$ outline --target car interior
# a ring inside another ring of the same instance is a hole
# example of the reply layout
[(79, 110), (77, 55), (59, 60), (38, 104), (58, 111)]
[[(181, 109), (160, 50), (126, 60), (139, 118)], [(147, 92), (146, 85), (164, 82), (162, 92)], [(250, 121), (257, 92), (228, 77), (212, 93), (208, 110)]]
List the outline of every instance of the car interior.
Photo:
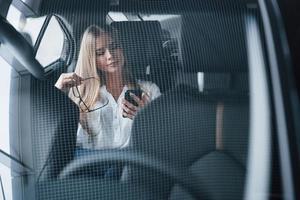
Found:
[[(257, 0), (242, 0), (160, 1), (140, 0), (68, 1), (50, 0), (27, 1), (15, 0), (10, 6), (22, 12), (18, 28), (2, 15), (0, 22), (0, 55), (11, 64), (10, 107), (10, 156), (16, 158), (21, 163), (12, 163), (15, 167), (21, 164), (24, 169), (21, 174), (13, 174), (12, 183), (13, 199), (214, 199), (251, 199), (249, 178), (252, 172), (252, 147), (260, 149), (266, 162), (270, 159), (268, 145), (256, 146), (252, 144), (258, 120), (262, 128), (258, 132), (268, 138), (270, 122), (263, 117), (270, 115), (269, 105), (257, 107), (256, 98), (265, 98), (268, 92), (255, 94), (260, 91), (259, 83), (260, 77), (267, 85), (267, 77), (255, 75), (267, 66), (265, 41), (261, 16)], [(61, 73), (74, 72), (76, 66), (82, 35), (86, 28), (94, 24), (101, 26), (109, 25), (117, 30), (125, 56), (130, 64), (130, 69), (135, 79), (154, 82), (160, 89), (161, 95), (140, 111), (133, 121), (130, 146), (123, 149), (111, 149), (95, 150), (92, 154), (81, 157), (75, 157), (77, 131), (80, 112), (77, 105), (63, 92), (54, 87)], [(109, 166), (115, 166), (123, 171), (121, 178), (115, 179), (103, 176), (103, 172)], [(258, 188), (267, 191), (266, 196), (273, 194), (278, 182), (274, 185)], [(28, 26), (37, 22), (41, 24), (39, 28)], [(259, 109), (259, 119), (253, 117)], [(255, 177), (262, 184), (268, 184)], [(35, 36), (30, 31), (37, 32)]]

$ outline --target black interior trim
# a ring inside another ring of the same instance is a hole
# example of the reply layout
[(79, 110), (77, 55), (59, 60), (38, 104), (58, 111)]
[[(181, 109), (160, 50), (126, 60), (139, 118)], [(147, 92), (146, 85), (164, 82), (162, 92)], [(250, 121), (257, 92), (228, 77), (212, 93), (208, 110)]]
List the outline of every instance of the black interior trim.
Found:
[(0, 16), (0, 42), (7, 47), (11, 54), (13, 54), (16, 59), (34, 76), (39, 79), (43, 79), (44, 77), (44, 69), (40, 63), (36, 60), (34, 55), (34, 51), (32, 47), (26, 39), (7, 21), (4, 17)]
[(35, 56), (40, 45), (42, 39), (44, 35), (50, 21), (52, 17), (52, 15), (48, 16), (47, 16), (38, 35), (37, 39), (34, 45), (34, 54)]

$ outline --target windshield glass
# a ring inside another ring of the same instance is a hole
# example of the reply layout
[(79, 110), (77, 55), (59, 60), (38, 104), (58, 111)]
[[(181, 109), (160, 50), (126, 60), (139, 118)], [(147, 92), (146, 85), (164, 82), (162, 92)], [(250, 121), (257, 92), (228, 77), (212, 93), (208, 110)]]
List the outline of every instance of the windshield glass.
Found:
[[(39, 16), (26, 18), (18, 13), (8, 15), (16, 22), (11, 22), (32, 47), (32, 54), (13, 54), (8, 51), (0, 51), (2, 57), (9, 58), (7, 63), (2, 64), (13, 73), (2, 90), (3, 109), (7, 114), (3, 127), (8, 127), (8, 118), (10, 125), (9, 129), (4, 129), (3, 135), (11, 136), (0, 147), (18, 160), (22, 170), (16, 172), (16, 181), (11, 193), (30, 199), (68, 199), (72, 197), (82, 199), (185, 199), (190, 197), (208, 199), (242, 199), (246, 194), (246, 186), (254, 176), (262, 184), (256, 184), (260, 192), (268, 192), (268, 181), (269, 165), (258, 162), (253, 154), (261, 152), (261, 156), (269, 163), (270, 155), (270, 108), (263, 40), (261, 36), (261, 21), (257, 5), (238, 2), (210, 3), (204, 2), (171, 5), (167, 2), (159, 7), (157, 2), (149, 1), (149, 8), (142, 4), (132, 8), (117, 4), (110, 7), (96, 1), (89, 4), (75, 2), (71, 5), (69, 1), (50, 3), (46, 1), (41, 6)], [(34, 59), (45, 72), (44, 80), (30, 74), (30, 67), (20, 64), (25, 59)], [(265, 169), (258, 178), (255, 169), (259, 165)], [(265, 143), (257, 147), (257, 141)]]

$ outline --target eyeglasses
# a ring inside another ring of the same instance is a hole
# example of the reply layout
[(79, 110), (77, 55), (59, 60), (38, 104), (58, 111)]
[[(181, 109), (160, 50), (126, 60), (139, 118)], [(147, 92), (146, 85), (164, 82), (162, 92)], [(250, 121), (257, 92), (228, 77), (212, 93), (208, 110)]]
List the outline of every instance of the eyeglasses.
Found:
[[(108, 100), (104, 103), (106, 104), (100, 105), (97, 105), (97, 102), (95, 106), (92, 107), (95, 107), (91, 109), (87, 104), (83, 101), (82, 96), (80, 93), (78, 86), (77, 85), (71, 88), (74, 97), (79, 98), (79, 102), (79, 106), (82, 112), (92, 112), (100, 109), (106, 106), (107, 104), (108, 106), (109, 101)], [(99, 83), (99, 79), (98, 79), (94, 77), (89, 77), (82, 80), (86, 82), (89, 80), (97, 80)], [(85, 108), (86, 109), (82, 109), (81, 105), (82, 103)]]

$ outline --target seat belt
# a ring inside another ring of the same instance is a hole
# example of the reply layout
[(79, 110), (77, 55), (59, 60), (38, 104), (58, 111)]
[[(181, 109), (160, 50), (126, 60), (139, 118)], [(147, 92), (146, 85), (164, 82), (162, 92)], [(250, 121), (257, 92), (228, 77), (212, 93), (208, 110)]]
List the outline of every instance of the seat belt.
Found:
[(218, 102), (216, 110), (216, 150), (223, 150), (223, 125), (224, 109), (224, 103), (222, 102)]

